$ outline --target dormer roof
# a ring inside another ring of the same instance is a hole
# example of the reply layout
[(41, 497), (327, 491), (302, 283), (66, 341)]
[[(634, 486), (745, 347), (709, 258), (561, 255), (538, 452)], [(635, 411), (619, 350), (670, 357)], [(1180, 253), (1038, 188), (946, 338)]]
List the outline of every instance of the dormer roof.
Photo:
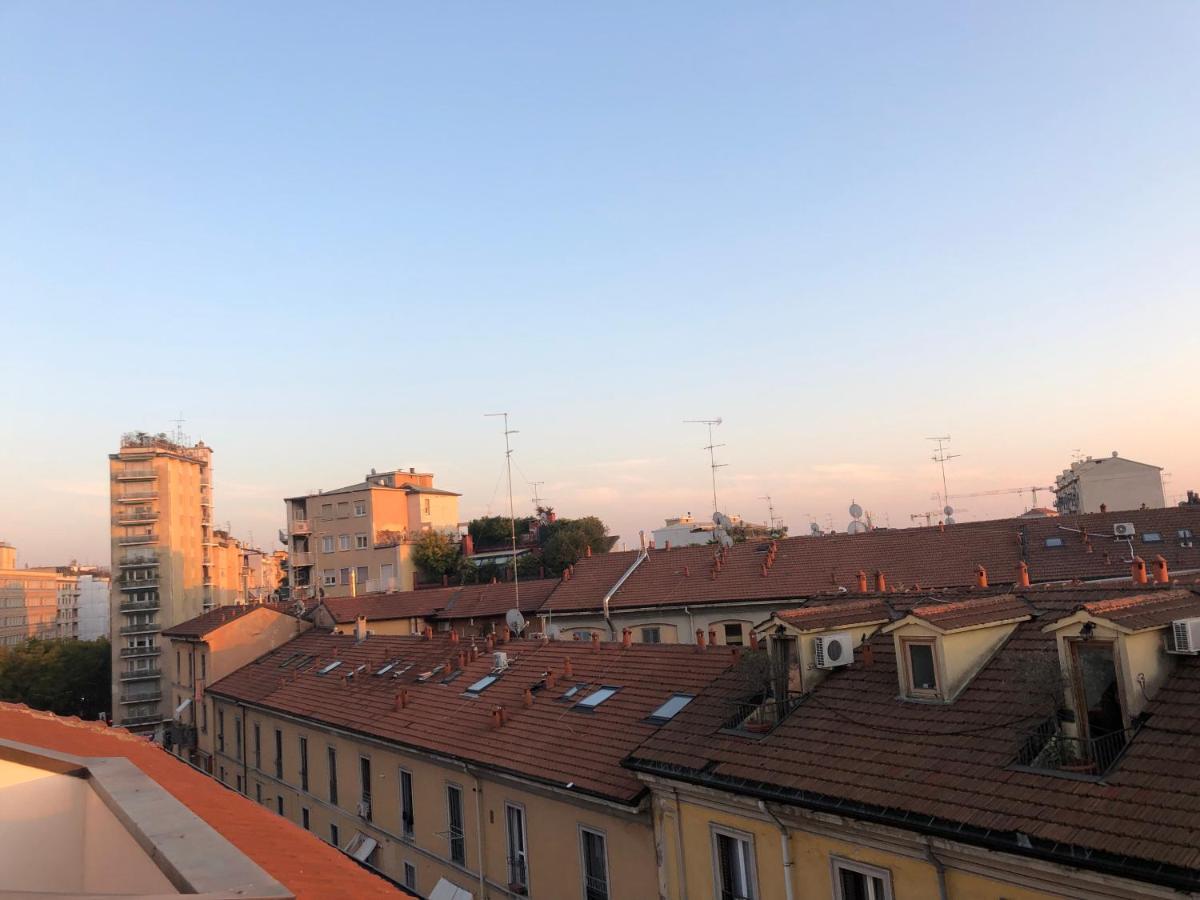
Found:
[(1129, 596), (1120, 596), (1082, 604), (1076, 608), (1072, 614), (1049, 624), (1042, 630), (1053, 631), (1078, 621), (1093, 619), (1101, 620), (1121, 632), (1130, 633), (1167, 627), (1175, 620), (1200, 616), (1200, 596), (1188, 589), (1172, 589), (1168, 590), (1154, 590)]
[(890, 622), (892, 618), (892, 608), (880, 597), (843, 602), (832, 602), (777, 611), (774, 618), (801, 632), (815, 632), (861, 625), (872, 625)]
[(932, 603), (913, 607), (908, 616), (883, 629), (890, 632), (904, 625), (918, 623), (926, 625), (941, 633), (948, 633), (982, 627), (1023, 622), (1033, 618), (1033, 609), (1021, 598), (1012, 594), (1001, 594), (997, 596), (974, 598), (944, 603)]

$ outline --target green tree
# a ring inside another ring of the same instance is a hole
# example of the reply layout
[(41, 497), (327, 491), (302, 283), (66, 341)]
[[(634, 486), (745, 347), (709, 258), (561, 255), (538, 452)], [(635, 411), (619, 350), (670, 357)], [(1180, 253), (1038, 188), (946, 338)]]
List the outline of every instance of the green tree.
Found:
[(429, 531), (422, 534), (420, 538), (415, 542), (412, 553), (414, 563), (427, 579), (440, 580), (442, 576), (457, 573), (460, 554), (459, 546), (441, 532)]
[[(513, 520), (508, 517), (494, 516), (486, 516), (468, 522), (468, 530), (477, 550), (496, 549), (511, 546)], [(532, 516), (515, 519), (515, 529), (518, 541), (521, 541), (523, 535), (528, 534), (534, 520)]]
[(47, 641), (34, 639), (10, 648), (0, 648), (0, 699), (12, 702), (22, 702), (34, 708), (51, 711), (60, 715), (76, 715), (85, 719), (96, 719), (101, 712), (108, 712), (110, 705), (111, 662), (109, 641), (102, 639), (91, 641)]
[(557, 575), (584, 556), (589, 548), (594, 553), (606, 553), (611, 547), (614, 539), (608, 536), (605, 524), (598, 517), (589, 516), (576, 519), (560, 519), (541, 528), (542, 548), (542, 561), (548, 572)]

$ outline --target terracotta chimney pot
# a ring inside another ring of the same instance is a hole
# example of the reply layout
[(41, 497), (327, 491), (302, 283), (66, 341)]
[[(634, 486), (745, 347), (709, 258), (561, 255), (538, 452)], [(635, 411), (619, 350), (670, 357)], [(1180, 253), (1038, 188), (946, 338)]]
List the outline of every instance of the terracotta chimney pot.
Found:
[(1131, 571), (1132, 579), (1135, 584), (1145, 584), (1148, 582), (1146, 565), (1144, 561), (1141, 557), (1134, 557), (1131, 564)]
[(696, 629), (696, 644), (698, 649), (703, 650), (705, 646), (705, 633), (703, 629)]
[(395, 711), (399, 711), (408, 707), (408, 692), (406, 689), (402, 689), (396, 694), (394, 707)]
[(875, 574), (875, 588), (878, 593), (885, 593), (887, 590), (887, 583), (885, 575), (881, 570), (877, 570)]
[(988, 578), (986, 569), (983, 565), (978, 565), (975, 570), (976, 580), (976, 586), (980, 588), (988, 588)]
[(592, 549), (590, 544), (585, 546), (585, 557), (590, 558), (592, 555)]
[(622, 644), (624, 648), (629, 648), (632, 643), (632, 629), (627, 627), (622, 630)]
[(570, 657), (564, 657), (563, 672), (564, 677), (570, 678), (573, 677), (573, 666)]
[(716, 646), (717, 642), (716, 638), (717, 634), (715, 628), (710, 628), (708, 631), (708, 646)]
[(860, 570), (857, 574), (858, 592), (864, 594), (868, 592), (868, 577), (864, 570)]
[(1027, 588), (1030, 587), (1030, 580), (1028, 566), (1023, 560), (1018, 565), (1018, 585), (1023, 588)]
[(756, 632), (751, 631), (749, 638), (749, 644), (751, 650), (759, 650), (759, 638)]
[(523, 705), (527, 708), (533, 706), (533, 694), (531, 689), (526, 688), (523, 694)]
[(591, 632), (591, 642), (594, 646), (598, 646), (600, 643), (600, 634), (597, 632)]
[(1168, 563), (1165, 557), (1161, 555), (1156, 555), (1154, 562), (1154, 577), (1155, 583), (1169, 583)]
[(861, 662), (864, 667), (869, 667), (873, 665), (874, 659), (874, 653), (872, 645), (868, 644), (864, 644), (861, 649)]

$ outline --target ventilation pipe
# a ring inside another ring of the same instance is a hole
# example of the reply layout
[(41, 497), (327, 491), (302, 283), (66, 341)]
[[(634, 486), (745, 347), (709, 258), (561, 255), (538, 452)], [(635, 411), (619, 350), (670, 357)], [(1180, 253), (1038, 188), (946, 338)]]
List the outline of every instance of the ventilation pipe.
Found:
[(1164, 584), (1169, 582), (1168, 565), (1166, 558), (1161, 555), (1156, 555), (1154, 562), (1154, 578), (1155, 582)]
[(362, 615), (358, 615), (355, 621), (355, 641), (359, 643), (365, 641), (367, 634), (367, 618)]
[(1142, 558), (1135, 556), (1131, 562), (1131, 573), (1134, 584), (1146, 584), (1148, 581), (1146, 564)]
[(617, 633), (610, 614), (610, 601), (636, 569), (644, 562), (648, 555), (645, 542), (645, 530), (639, 532), (641, 545), (641, 549), (634, 561), (625, 572), (605, 594), (602, 599), (602, 606), (603, 616), (610, 633), (610, 639), (615, 640)]
[(1022, 561), (1018, 563), (1018, 586), (1024, 588), (1030, 587), (1030, 579), (1028, 566), (1026, 562)]
[(986, 570), (984, 566), (978, 565), (975, 570), (976, 582), (976, 586), (980, 588), (988, 588), (988, 578)]

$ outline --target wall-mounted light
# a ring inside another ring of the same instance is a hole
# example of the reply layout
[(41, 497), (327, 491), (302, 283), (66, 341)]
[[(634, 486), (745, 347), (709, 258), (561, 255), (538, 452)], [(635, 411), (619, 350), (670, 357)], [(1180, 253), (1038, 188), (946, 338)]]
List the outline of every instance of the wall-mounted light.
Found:
[(1084, 641), (1090, 641), (1094, 635), (1095, 626), (1093, 622), (1087, 622), (1082, 625), (1080, 632), (1080, 638)]

